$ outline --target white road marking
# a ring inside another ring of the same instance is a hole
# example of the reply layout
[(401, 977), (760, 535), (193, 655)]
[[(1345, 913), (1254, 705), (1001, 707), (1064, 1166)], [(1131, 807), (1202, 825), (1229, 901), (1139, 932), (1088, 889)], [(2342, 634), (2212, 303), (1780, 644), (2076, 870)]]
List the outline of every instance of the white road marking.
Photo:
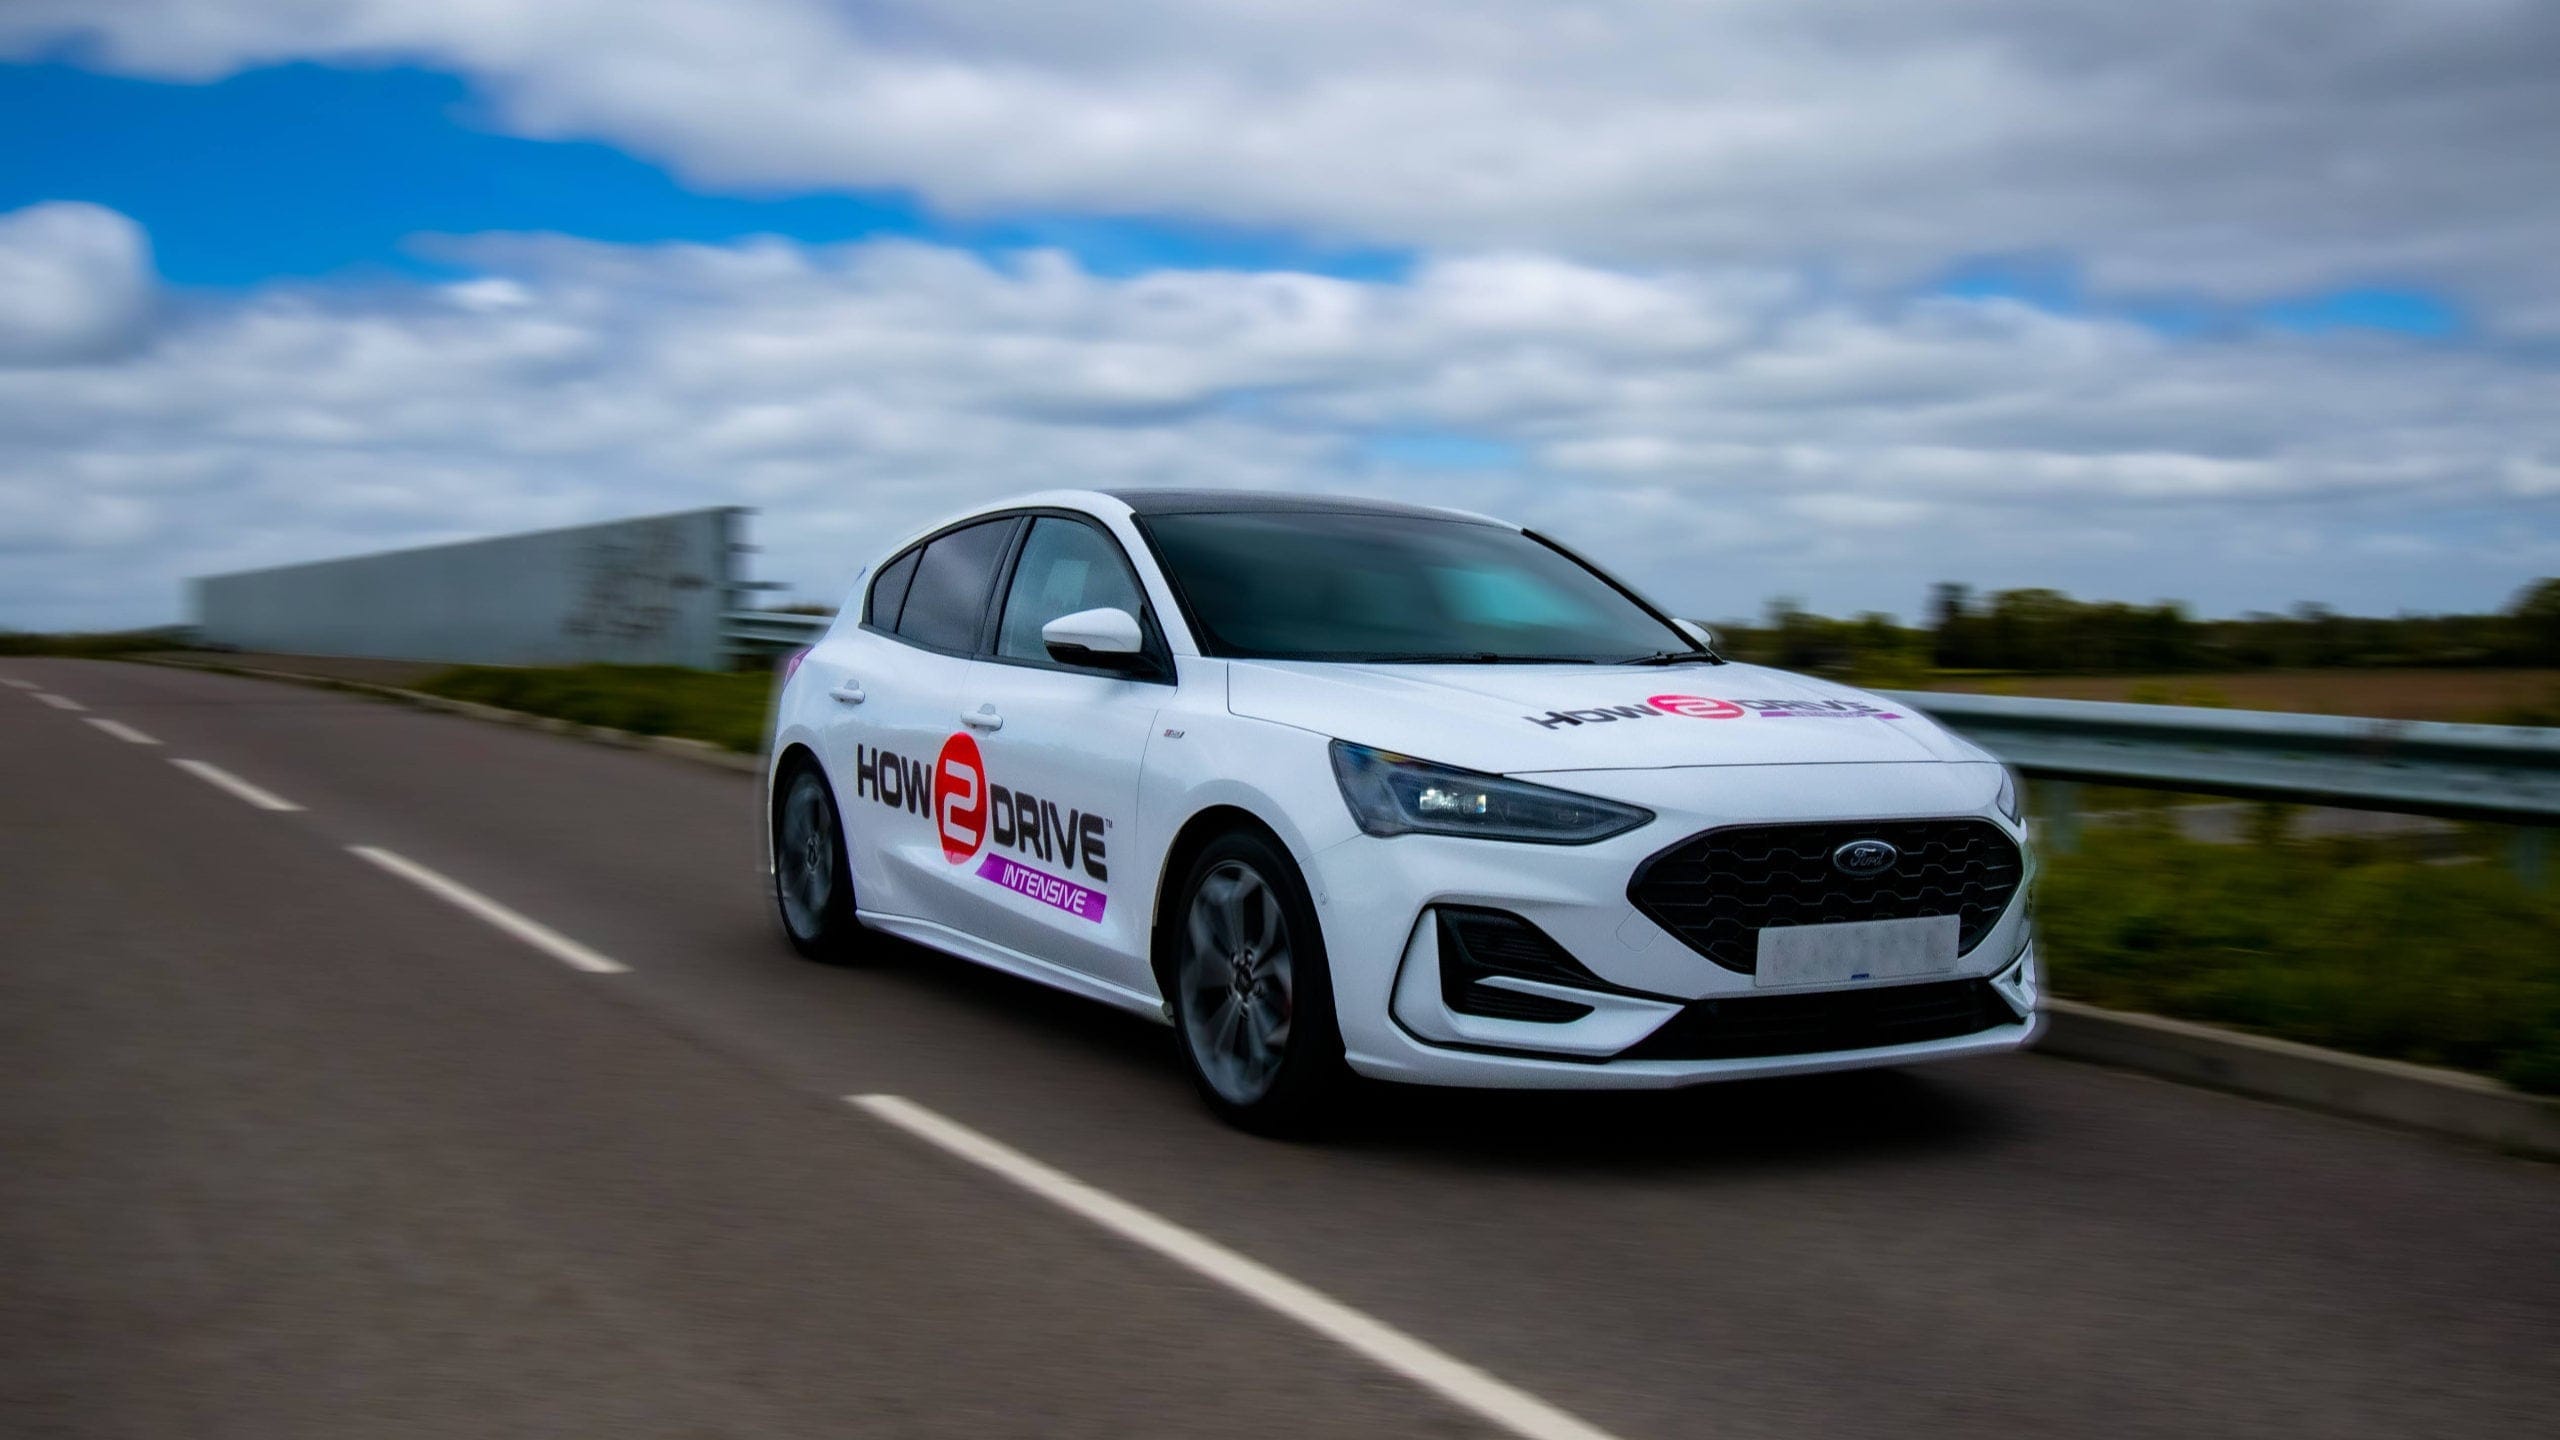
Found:
[(136, 728), (112, 719), (91, 716), (87, 723), (112, 736), (131, 744), (153, 746), (161, 744), (159, 740)]
[(11, 687), (23, 690), (34, 690), (39, 688), (35, 682), (17, 678), (0, 678), (0, 684), (5, 684)]
[(243, 780), (207, 762), (190, 759), (173, 759), (171, 763), (260, 809), (282, 812), (300, 811), (303, 807)]
[(419, 864), (387, 850), (369, 846), (349, 846), (351, 852), (386, 871), (408, 881), (572, 967), (598, 974), (627, 972), (628, 967)]
[(88, 707), (69, 697), (48, 692), (36, 691), (33, 697), (41, 702), (61, 710), (76, 712), (85, 712)]
[(1388, 1325), (1189, 1230), (1067, 1175), (901, 1096), (876, 1094), (844, 1097), (848, 1103), (1231, 1290), (1424, 1387), (1511, 1434), (1531, 1440), (1611, 1440), (1609, 1434)]

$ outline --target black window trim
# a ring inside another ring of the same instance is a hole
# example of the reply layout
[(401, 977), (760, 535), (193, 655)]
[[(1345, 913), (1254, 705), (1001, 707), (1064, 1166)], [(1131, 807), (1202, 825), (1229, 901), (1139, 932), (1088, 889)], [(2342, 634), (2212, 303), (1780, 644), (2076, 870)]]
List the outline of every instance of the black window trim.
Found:
[(890, 628), (881, 627), (870, 619), (870, 592), (865, 593), (865, 617), (858, 628), (919, 651), (963, 659), (983, 658), (980, 653), (991, 644), (990, 617), (995, 609), (995, 598), (1005, 585), (1024, 530), (1023, 511), (1005, 511), (992, 514), (974, 515), (952, 522), (904, 547), (878, 568), (880, 574), (911, 552), (920, 552), (945, 536), (985, 524), (1002, 523), (1010, 527), (998, 555), (994, 580), (981, 598), (979, 617), (971, 647), (957, 649), (924, 643)]
[(1642, 611), (1669, 629), (1676, 640), (1685, 645), (1696, 644), (1677, 619), (1657, 606), (1631, 585), (1619, 579), (1615, 574), (1562, 543), (1540, 532), (1523, 528), (1520, 533), (1582, 568), (1616, 591)]
[[(1178, 683), (1170, 648), (1154, 613), (1143, 578), (1128, 550), (1097, 516), (1052, 506), (1010, 512), (1022, 521), (1001, 564), (994, 595), (983, 630), (978, 659), (1009, 666), (1172, 686)], [(1034, 520), (1052, 518), (1078, 523), (1098, 533), (1120, 560), (1141, 604), (1138, 619), (1144, 641), (1144, 653), (1157, 666), (1154, 674), (1136, 674), (1095, 665), (1073, 665), (1050, 658), (1032, 659), (1006, 656), (996, 653), (1004, 611), (1023, 550), (1027, 547)]]

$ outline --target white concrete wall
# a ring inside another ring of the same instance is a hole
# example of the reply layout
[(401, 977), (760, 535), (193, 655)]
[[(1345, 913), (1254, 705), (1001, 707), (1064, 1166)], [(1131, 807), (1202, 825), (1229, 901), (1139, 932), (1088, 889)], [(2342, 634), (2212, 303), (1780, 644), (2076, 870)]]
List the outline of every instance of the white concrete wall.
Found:
[(738, 600), (737, 544), (746, 510), (724, 507), (195, 579), (191, 584), (196, 619), (206, 642), (247, 650), (497, 664), (551, 664), (601, 661), (715, 668), (722, 664), (721, 615)]

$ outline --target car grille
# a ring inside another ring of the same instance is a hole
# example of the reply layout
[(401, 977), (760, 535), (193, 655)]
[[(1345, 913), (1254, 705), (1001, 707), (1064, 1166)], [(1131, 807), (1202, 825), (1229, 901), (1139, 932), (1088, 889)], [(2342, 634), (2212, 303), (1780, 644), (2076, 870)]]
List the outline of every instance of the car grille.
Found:
[(1689, 1004), (1642, 1041), (1613, 1058), (1625, 1060), (1718, 1060), (1851, 1051), (1953, 1038), (2024, 1023), (1986, 979), (1967, 979), (1822, 992), (1704, 999)]
[[(2024, 868), (2018, 847), (1999, 827), (1979, 818), (1734, 826), (1706, 831), (1658, 853), (1639, 867), (1627, 893), (1640, 911), (1720, 966), (1742, 974), (1755, 973), (1759, 930), (1769, 927), (1950, 915), (1960, 916), (1959, 954), (1969, 952), (1991, 930), (2019, 888)], [(1837, 847), (1856, 839), (1883, 839), (1901, 852), (1895, 866), (1877, 877), (1859, 878), (1842, 874), (1831, 861)]]

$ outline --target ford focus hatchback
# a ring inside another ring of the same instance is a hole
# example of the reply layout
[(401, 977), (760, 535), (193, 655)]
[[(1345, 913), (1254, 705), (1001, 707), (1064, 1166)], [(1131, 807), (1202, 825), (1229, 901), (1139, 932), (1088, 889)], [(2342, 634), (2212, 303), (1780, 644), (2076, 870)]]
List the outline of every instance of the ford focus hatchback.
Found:
[(1480, 1087), (1631, 1088), (1914, 1062), (2017, 1048), (2036, 1030), (2037, 969), (2025, 895), (2032, 867), (2013, 777), (1981, 750), (1886, 699), (1800, 675), (1724, 661), (1707, 637), (1548, 538), (1483, 516), (1354, 500), (1222, 492), (1045, 493), (959, 515), (890, 549), (786, 679), (768, 755), (769, 861), (783, 930), (803, 955), (847, 962), (885, 933), (1166, 1021), (1207, 1104), (1234, 1123), (1271, 1131), (1308, 1120), (1346, 1071), (1388, 1081)]

